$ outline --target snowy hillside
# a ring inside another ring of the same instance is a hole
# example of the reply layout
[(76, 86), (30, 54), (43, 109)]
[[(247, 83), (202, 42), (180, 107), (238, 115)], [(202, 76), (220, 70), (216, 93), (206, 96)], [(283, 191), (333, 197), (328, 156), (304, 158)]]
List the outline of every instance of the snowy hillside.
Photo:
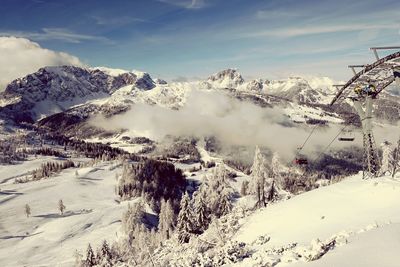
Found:
[[(398, 236), (388, 234), (400, 231), (400, 212), (398, 204), (400, 200), (400, 185), (399, 180), (394, 180), (388, 177), (384, 177), (374, 180), (363, 181), (360, 175), (356, 175), (336, 184), (325, 187), (294, 197), (288, 201), (276, 204), (259, 211), (245, 219), (243, 224), (234, 239), (251, 244), (256, 251), (249, 259), (244, 260), (241, 266), (257, 266), (266, 262), (279, 260), (282, 264), (299, 261), (304, 261), (304, 255), (318, 252), (319, 247), (312, 247), (316, 239), (325, 244), (333, 239), (337, 240), (335, 247), (320, 260), (310, 264), (294, 264), (294, 266), (395, 266), (399, 263), (393, 261), (400, 246)], [(267, 255), (266, 251), (287, 246), (294, 243), (298, 244), (293, 248), (281, 253)], [(257, 245), (257, 240), (261, 236), (269, 237), (269, 241), (261, 245)], [(385, 243), (379, 241), (381, 232), (385, 237)], [(380, 259), (384, 255), (392, 260)]]
[[(400, 230), (400, 210), (398, 204), (400, 200), (400, 175), (395, 180), (389, 177), (367, 180), (361, 179), (361, 175), (355, 175), (335, 184), (327, 186), (295, 196), (290, 199), (276, 203), (246, 215), (237, 210), (233, 215), (227, 216), (227, 220), (221, 220), (221, 227), (234, 227), (227, 230), (213, 226), (202, 235), (182, 247), (173, 248), (170, 242), (155, 255), (162, 262), (167, 261), (173, 266), (189, 266), (195, 262), (202, 266), (213, 266), (217, 262), (224, 266), (360, 266), (398, 266), (397, 256), (400, 245), (398, 234)], [(210, 243), (205, 252), (200, 253), (201, 247)]]
[[(110, 240), (115, 239), (121, 224), (121, 216), (126, 207), (128, 202), (119, 203), (114, 192), (116, 174), (121, 174), (121, 167), (115, 166), (114, 162), (96, 164), (94, 167), (75, 168), (64, 171), (55, 177), (35, 182), (20, 184), (12, 184), (15, 178), (26, 175), (27, 172), (39, 167), (42, 162), (50, 160), (57, 160), (57, 158), (45, 158), (37, 160), (33, 159), (11, 168), (7, 166), (0, 166), (1, 179), (0, 184), (0, 234), (0, 261), (2, 266), (72, 266), (74, 261), (74, 252), (85, 249), (88, 242), (98, 245), (105, 239)], [(58, 209), (58, 202), (61, 198), (66, 206), (66, 210), (62, 216)], [(24, 207), (27, 203), (31, 209), (31, 214), (28, 219), (24, 212)], [(14, 257), (9, 257), (11, 252)]]

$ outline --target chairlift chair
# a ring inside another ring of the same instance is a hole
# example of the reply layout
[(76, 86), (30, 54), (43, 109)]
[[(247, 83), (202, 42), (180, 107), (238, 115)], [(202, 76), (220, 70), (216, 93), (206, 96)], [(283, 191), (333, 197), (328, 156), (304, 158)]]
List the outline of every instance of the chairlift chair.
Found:
[(308, 164), (308, 160), (304, 157), (296, 157), (294, 161), (295, 164), (300, 165), (306, 165)]
[(354, 134), (350, 131), (348, 132), (347, 132), (343, 134), (340, 136), (339, 136), (338, 140), (344, 142), (353, 142), (355, 139)]

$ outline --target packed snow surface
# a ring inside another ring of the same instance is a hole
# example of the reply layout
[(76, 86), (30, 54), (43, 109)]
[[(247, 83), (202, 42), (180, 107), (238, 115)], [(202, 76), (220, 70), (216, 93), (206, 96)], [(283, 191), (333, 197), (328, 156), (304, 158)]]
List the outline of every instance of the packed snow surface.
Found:
[[(278, 266), (296, 262), (293, 266), (398, 266), (398, 253), (400, 246), (400, 181), (386, 177), (367, 180), (363, 180), (359, 174), (348, 178), (336, 184), (324, 187), (299, 195), (256, 212), (247, 218), (234, 239), (252, 244), (255, 254), (241, 262), (239, 266), (256, 266), (262, 257), (267, 257), (265, 251), (272, 248), (281, 248), (296, 243), (297, 247), (302, 246), (306, 247), (316, 240), (326, 241), (333, 238), (338, 241), (337, 237), (345, 237), (345, 241), (336, 242), (337, 246), (319, 260), (307, 262), (294, 258), (289, 259), (283, 257), (278, 260)], [(256, 245), (261, 235), (268, 237), (269, 241), (261, 245)]]

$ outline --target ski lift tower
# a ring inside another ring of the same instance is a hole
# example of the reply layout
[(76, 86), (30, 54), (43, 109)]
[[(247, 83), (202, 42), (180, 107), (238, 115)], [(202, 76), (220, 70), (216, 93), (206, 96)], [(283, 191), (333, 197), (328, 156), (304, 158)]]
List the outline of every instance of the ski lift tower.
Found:
[[(373, 134), (372, 128), (373, 112), (373, 103), (381, 91), (395, 81), (394, 70), (400, 69), (400, 46), (392, 47), (373, 47), (369, 49), (373, 52), (376, 59), (375, 63), (364, 65), (350, 65), (348, 66), (352, 71), (354, 75), (348, 82), (340, 86), (336, 95), (329, 105), (337, 104), (341, 101), (348, 99), (352, 100), (353, 105), (361, 120), (363, 135), (364, 164), (363, 169), (363, 178), (370, 178), (379, 176), (380, 172), (380, 161)], [(397, 52), (388, 55), (384, 57), (380, 58), (378, 52), (380, 50), (397, 50)]]

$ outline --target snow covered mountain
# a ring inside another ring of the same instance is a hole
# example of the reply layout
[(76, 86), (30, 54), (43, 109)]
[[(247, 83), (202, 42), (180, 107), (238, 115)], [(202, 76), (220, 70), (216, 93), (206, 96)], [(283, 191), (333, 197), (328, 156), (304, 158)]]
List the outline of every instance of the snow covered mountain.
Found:
[(242, 85), (244, 84), (244, 80), (240, 73), (235, 69), (227, 69), (219, 72), (209, 77), (206, 82), (209, 86), (211, 88), (233, 88), (237, 89), (238, 88)]
[(301, 103), (314, 104), (327, 104), (330, 100), (330, 94), (334, 94), (335, 90), (333, 86), (334, 81), (326, 77), (311, 77), (307, 78), (299, 77), (289, 77), (288, 79), (280, 80), (271, 80), (255, 79), (247, 82), (236, 69), (227, 69), (210, 76), (203, 84), (208, 88), (227, 88), (257, 94), (267, 94), (277, 96)]
[[(50, 121), (57, 121), (62, 118), (70, 124), (79, 123), (97, 114), (110, 116), (129, 110), (134, 103), (144, 103), (174, 109), (181, 108), (192, 90), (224, 90), (234, 97), (255, 103), (262, 106), (279, 106), (287, 110), (287, 115), (297, 122), (306, 122), (310, 118), (318, 119), (320, 112), (338, 113), (329, 121), (348, 121), (349, 114), (353, 112), (349, 103), (343, 102), (340, 107), (333, 110), (327, 106), (331, 99), (334, 92), (333, 81), (325, 77), (321, 78), (311, 77), (306, 78), (296, 77), (280, 80), (270, 80), (258, 79), (246, 81), (236, 69), (227, 69), (210, 76), (206, 81), (184, 82), (176, 82), (169, 84), (165, 81), (160, 79), (153, 80), (148, 73), (137, 71), (128, 71), (120, 69), (112, 69), (104, 67), (86, 68), (67, 66), (60, 67), (49, 67), (43, 68), (34, 73), (13, 81), (0, 96), (0, 117), (8, 117), (17, 122), (25, 121), (30, 123), (42, 120), (41, 126)], [(400, 119), (400, 105), (397, 100), (400, 96), (387, 97), (383, 96), (381, 101), (384, 105), (378, 103), (375, 113), (382, 118), (394, 121)]]
[(7, 86), (5, 92), (1, 94), (2, 98), (9, 101), (13, 105), (18, 105), (19, 111), (26, 114), (28, 119), (36, 120), (57, 113), (64, 111), (74, 106), (88, 102), (88, 101), (106, 98), (113, 94), (116, 90), (127, 85), (132, 85), (141, 90), (149, 90), (155, 87), (155, 83), (147, 73), (141, 73), (137, 74), (120, 70), (114, 70), (102, 68), (97, 68), (89, 69), (71, 66), (63, 66), (59, 67), (47, 67), (39, 69), (38, 71), (25, 77), (15, 80)]

